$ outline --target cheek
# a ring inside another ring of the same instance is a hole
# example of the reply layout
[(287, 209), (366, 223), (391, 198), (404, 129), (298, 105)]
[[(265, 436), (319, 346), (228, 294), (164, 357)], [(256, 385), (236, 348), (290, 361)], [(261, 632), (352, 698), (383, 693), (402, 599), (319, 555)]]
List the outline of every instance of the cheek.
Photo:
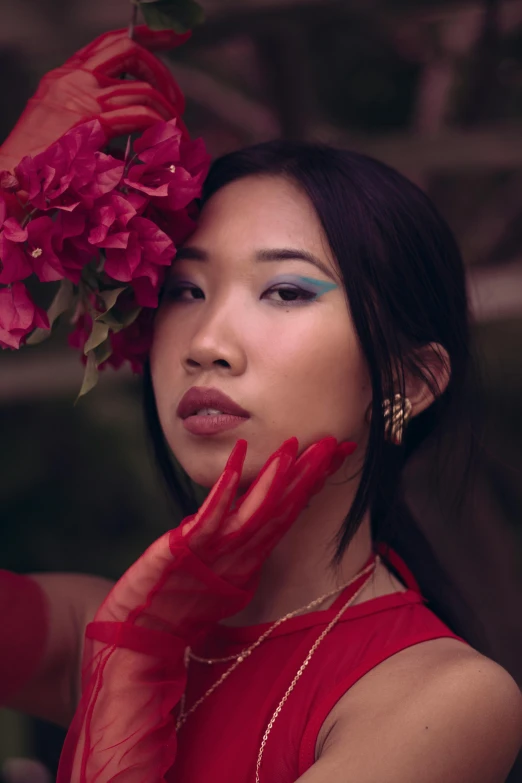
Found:
[(265, 340), (262, 355), (267, 384), (268, 399), (273, 399), (273, 419), (288, 426), (289, 432), (308, 442), (330, 434), (339, 439), (354, 438), (361, 439), (365, 428), (364, 417), (371, 398), (370, 384), (365, 362), (348, 315), (342, 316), (337, 312), (307, 324), (304, 318), (299, 329), (281, 329), (276, 340)]
[[(150, 354), (150, 363), (151, 375), (156, 398), (158, 413), (162, 422), (164, 417), (176, 391), (176, 370), (180, 365), (180, 357), (179, 352), (181, 344), (178, 325), (172, 323), (171, 313), (160, 309), (155, 321), (153, 339)], [(177, 334), (177, 339), (173, 336)]]

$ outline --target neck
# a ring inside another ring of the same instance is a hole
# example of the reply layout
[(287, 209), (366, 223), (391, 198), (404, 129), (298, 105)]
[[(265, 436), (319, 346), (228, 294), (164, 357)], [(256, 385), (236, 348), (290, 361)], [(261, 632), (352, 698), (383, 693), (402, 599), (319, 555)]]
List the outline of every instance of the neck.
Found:
[[(220, 624), (228, 626), (242, 626), (274, 621), (347, 583), (363, 568), (372, 551), (369, 514), (365, 516), (361, 525), (344, 553), (339, 567), (333, 568), (330, 562), (334, 551), (333, 541), (350, 509), (356, 487), (351, 486), (352, 482), (341, 484), (332, 477), (319, 495), (315, 496), (265, 562), (262, 568), (259, 585), (251, 603), (239, 613), (225, 620)], [(315, 609), (327, 609), (336, 599), (338, 592)]]

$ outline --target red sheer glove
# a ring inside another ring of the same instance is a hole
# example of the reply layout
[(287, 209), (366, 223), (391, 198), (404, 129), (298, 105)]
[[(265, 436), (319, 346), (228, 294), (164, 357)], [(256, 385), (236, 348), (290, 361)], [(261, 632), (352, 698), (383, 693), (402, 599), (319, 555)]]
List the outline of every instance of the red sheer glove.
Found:
[[(156, 122), (182, 115), (184, 108), (184, 98), (169, 70), (151, 51), (173, 48), (184, 42), (191, 34), (178, 35), (170, 31), (153, 32), (145, 26), (137, 26), (134, 40), (129, 39), (127, 29), (104, 34), (72, 56), (64, 65), (46, 74), (42, 79), (35, 94), (29, 101), (17, 124), (0, 149), (0, 170), (12, 170), (25, 155), (39, 153), (77, 124), (96, 118), (101, 122), (109, 138), (142, 130)], [(121, 80), (123, 74), (133, 76), (134, 80)]]
[(216, 622), (239, 611), (251, 601), (258, 582), (262, 564), (311, 498), (356, 446), (350, 443), (337, 444), (334, 438), (326, 438), (311, 446), (296, 460), (298, 444), (294, 437), (271, 456), (246, 494), (234, 504), (246, 452), (246, 441), (237, 442), (222, 474), (198, 513), (156, 541), (116, 584), (87, 630), (82, 699), (64, 744), (57, 783), (106, 783), (123, 780), (128, 783), (162, 783), (176, 756), (175, 720), (172, 714), (186, 687), (185, 648), (210, 630)]
[(47, 639), (49, 622), (47, 600), (45, 595), (38, 583), (28, 577), (0, 569), (0, 705), (6, 705), (29, 681), (36, 672), (42, 660)]

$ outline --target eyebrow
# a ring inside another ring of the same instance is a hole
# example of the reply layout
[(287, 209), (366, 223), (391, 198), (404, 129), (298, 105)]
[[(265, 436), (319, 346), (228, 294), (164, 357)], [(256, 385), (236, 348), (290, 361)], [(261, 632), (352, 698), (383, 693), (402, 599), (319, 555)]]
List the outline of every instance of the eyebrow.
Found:
[[(275, 248), (273, 249), (264, 249), (258, 250), (255, 254), (255, 260), (259, 262), (274, 262), (290, 260), (302, 260), (314, 266), (331, 279), (337, 280), (330, 269), (320, 260), (313, 254), (306, 250), (294, 248)], [(192, 260), (205, 262), (209, 260), (209, 256), (207, 252), (199, 248), (192, 246), (186, 246), (179, 249), (176, 256), (176, 260)]]

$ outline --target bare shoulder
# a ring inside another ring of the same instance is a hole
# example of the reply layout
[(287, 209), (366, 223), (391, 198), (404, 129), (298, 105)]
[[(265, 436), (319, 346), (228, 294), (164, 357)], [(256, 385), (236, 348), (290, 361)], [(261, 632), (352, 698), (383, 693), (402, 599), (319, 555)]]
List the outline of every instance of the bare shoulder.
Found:
[[(416, 645), (392, 656), (363, 677), (338, 703), (335, 716), (323, 741), (315, 772), (318, 781), (317, 771), (331, 767), (332, 775), (323, 778), (335, 782), (334, 769), (341, 764), (348, 778), (364, 783), (377, 780), (387, 783), (422, 781), (428, 783), (500, 783), (505, 780), (522, 744), (522, 697), (519, 687), (506, 670), (466, 645), (453, 639), (438, 639)], [(310, 783), (316, 778), (309, 776)]]

